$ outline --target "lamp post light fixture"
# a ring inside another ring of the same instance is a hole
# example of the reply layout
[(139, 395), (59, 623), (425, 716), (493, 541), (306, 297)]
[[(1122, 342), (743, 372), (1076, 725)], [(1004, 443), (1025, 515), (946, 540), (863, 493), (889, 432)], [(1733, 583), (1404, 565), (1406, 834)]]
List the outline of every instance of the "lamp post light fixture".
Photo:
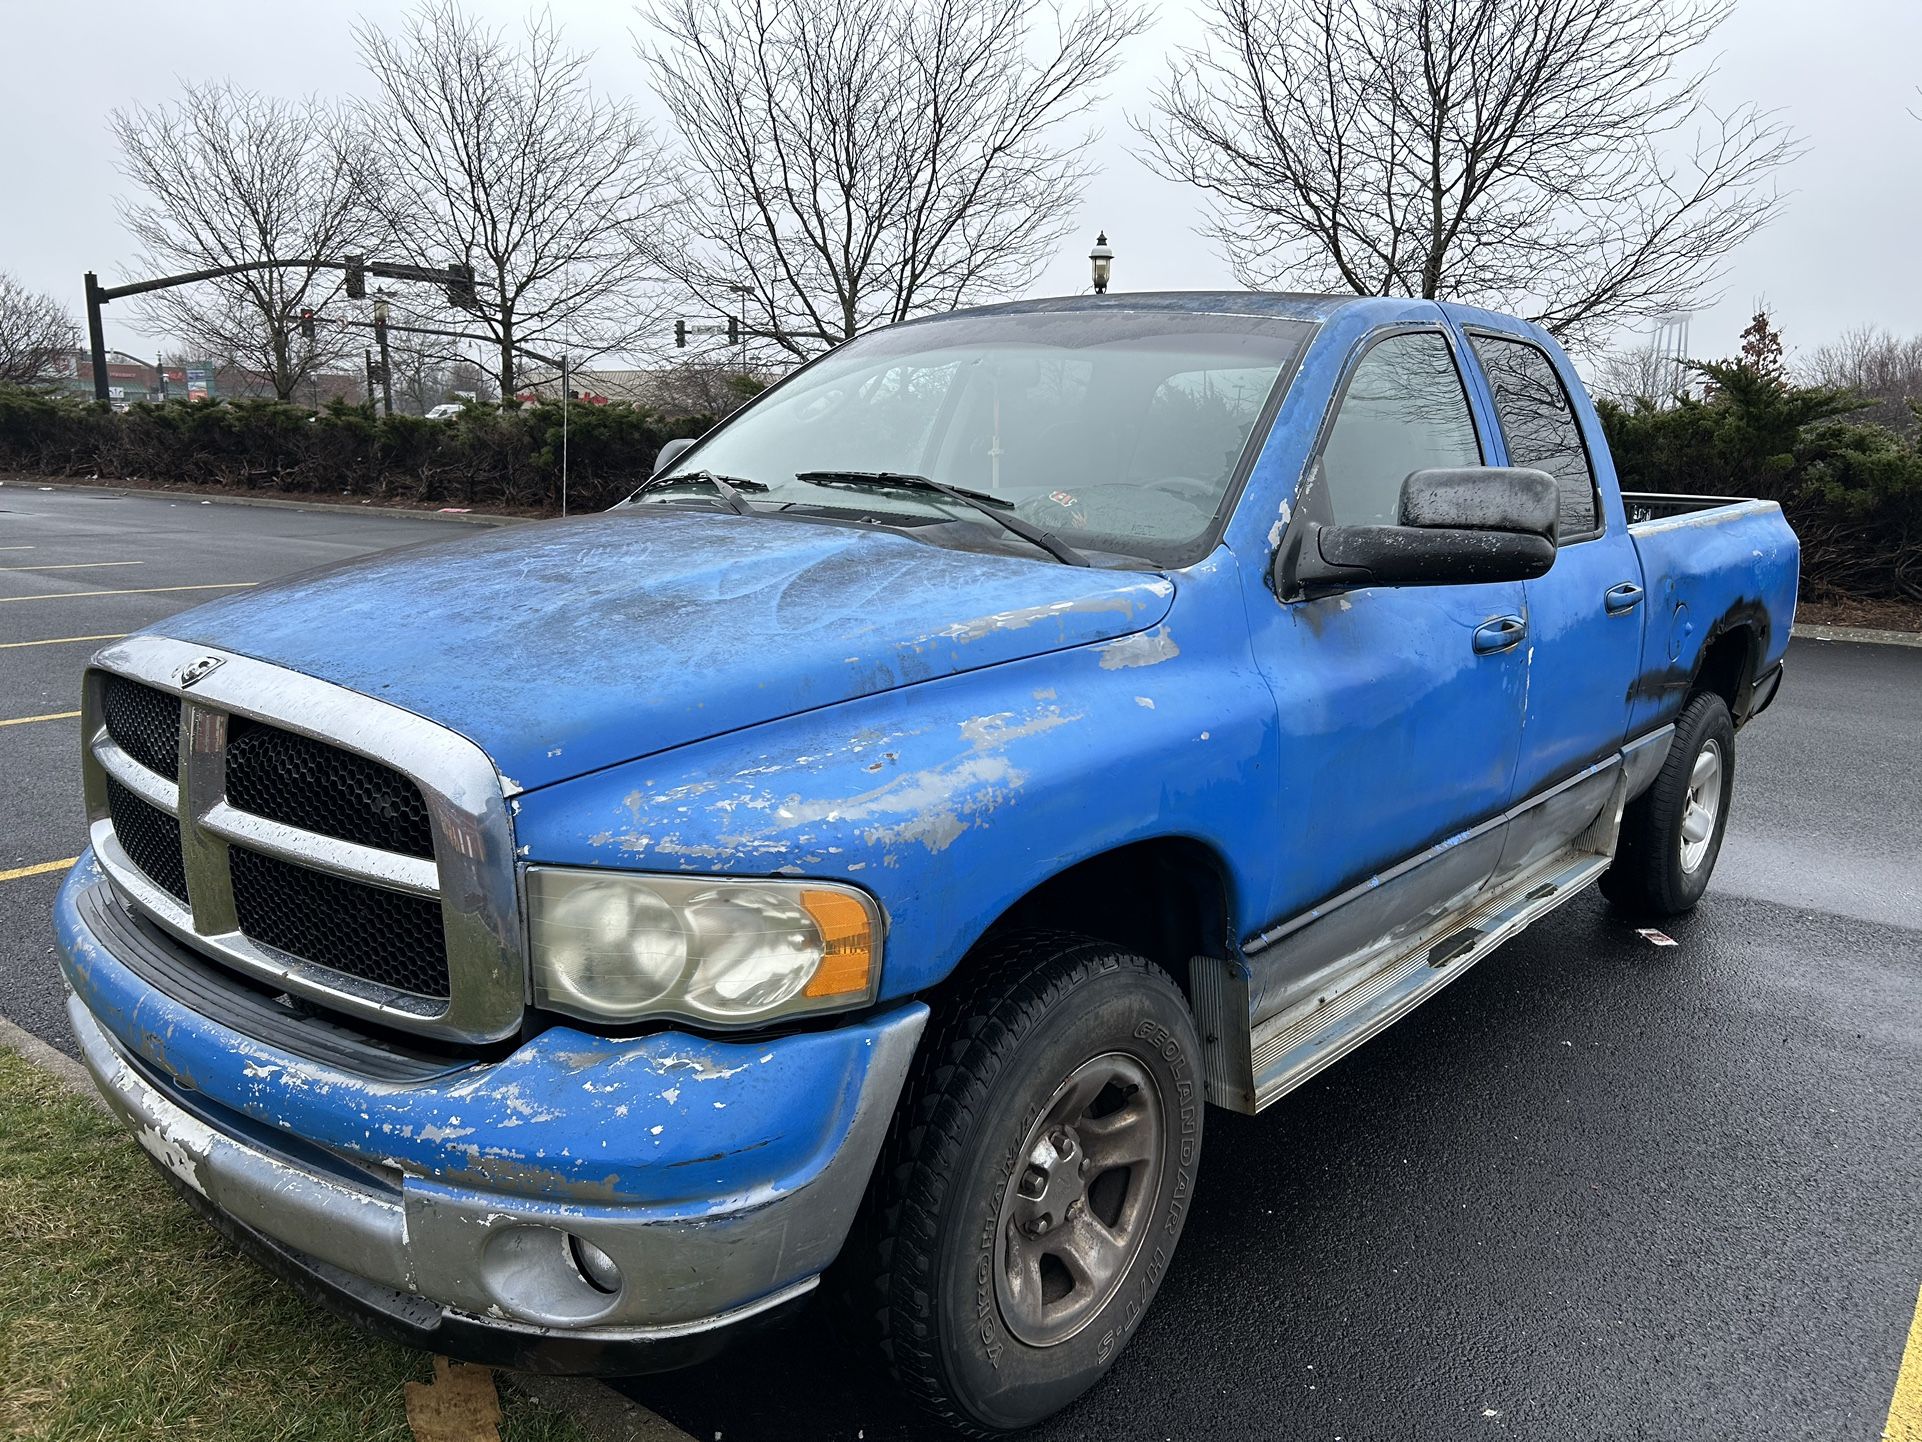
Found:
[(1104, 230), (1098, 234), (1096, 243), (1089, 255), (1092, 266), (1093, 290), (1098, 295), (1107, 293), (1109, 284), (1114, 253), (1109, 244)]

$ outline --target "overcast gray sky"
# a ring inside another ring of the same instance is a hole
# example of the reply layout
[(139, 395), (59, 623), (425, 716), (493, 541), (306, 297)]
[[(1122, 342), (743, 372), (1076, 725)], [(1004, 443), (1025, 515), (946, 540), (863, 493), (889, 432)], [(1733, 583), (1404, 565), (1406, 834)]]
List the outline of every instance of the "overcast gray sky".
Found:
[[(1699, 357), (1729, 354), (1757, 299), (1764, 297), (1793, 350), (1812, 348), (1850, 326), (1872, 322), (1904, 334), (1922, 332), (1922, 124), (1909, 111), (1922, 109), (1922, 0), (1743, 0), (1714, 43), (1721, 60), (1710, 98), (1724, 106), (1751, 100), (1781, 108), (1808, 148), (1781, 180), (1791, 196), (1780, 219), (1733, 257), (1720, 302), (1695, 318), (1691, 348)], [(400, 7), (311, 0), (296, 5), (226, 0), (157, 5), (148, 0), (4, 0), (6, 48), (0, 59), (10, 137), (0, 152), (0, 268), (79, 307), (82, 271), (123, 279), (130, 248), (117, 222), (112, 197), (122, 187), (104, 117), (116, 105), (167, 101), (181, 78), (230, 79), (273, 94), (355, 94), (366, 87), (349, 29), (357, 14), (391, 14)], [(1194, 288), (1234, 283), (1212, 243), (1195, 232), (1204, 216), (1199, 193), (1152, 176), (1133, 156), (1128, 114), (1143, 111), (1169, 51), (1199, 34), (1195, 12), (1186, 0), (1162, 0), (1158, 25), (1135, 43), (1097, 116), (1099, 173), (1086, 195), (1075, 238), (1034, 288), (1041, 295), (1086, 287), (1086, 247), (1104, 226), (1117, 253), (1115, 289)], [(635, 22), (628, 6), (603, 0), (553, 0), (572, 44), (596, 52), (595, 82), (608, 91), (634, 94), (657, 115), (628, 33)], [(517, 0), (469, 0), (474, 9), (510, 23), (526, 12)], [(109, 345), (144, 348), (112, 306), (107, 313)]]

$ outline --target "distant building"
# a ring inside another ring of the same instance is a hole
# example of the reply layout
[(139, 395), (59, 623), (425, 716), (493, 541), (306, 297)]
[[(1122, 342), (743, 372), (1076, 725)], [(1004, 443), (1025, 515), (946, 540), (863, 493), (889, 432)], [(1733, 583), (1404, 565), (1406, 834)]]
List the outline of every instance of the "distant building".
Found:
[[(210, 362), (167, 361), (163, 368), (116, 351), (108, 352), (108, 400), (118, 409), (137, 402), (273, 397), (272, 378), (261, 372)], [(356, 403), (365, 399), (365, 378), (354, 372), (317, 374), (302, 381), (292, 403), (319, 406), (337, 398)], [(90, 400), (94, 394), (91, 355), (78, 349), (56, 358), (51, 367), (56, 387), (61, 392)]]

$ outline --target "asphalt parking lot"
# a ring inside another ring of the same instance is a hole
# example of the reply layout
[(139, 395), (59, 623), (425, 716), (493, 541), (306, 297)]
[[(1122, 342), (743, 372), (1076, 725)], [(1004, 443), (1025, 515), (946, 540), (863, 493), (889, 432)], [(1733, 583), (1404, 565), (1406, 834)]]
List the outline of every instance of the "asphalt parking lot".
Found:
[[(1922, 649), (1797, 641), (1780, 702), (1741, 737), (1732, 828), (1709, 898), (1658, 948), (1589, 894), (1493, 956), (1401, 1025), (1255, 1120), (1211, 1113), (1198, 1202), (1159, 1301), (1110, 1379), (1040, 1438), (1875, 1438), (1884, 1425), (1922, 1272)], [(0, 848), (0, 1014), (70, 1051), (46, 922), (62, 866), (82, 846), (74, 709), (81, 666), (96, 646), (205, 598), (355, 554), (466, 533), (459, 523), (382, 512), (298, 510), (0, 486)], [(621, 1384), (700, 1439), (881, 1439), (925, 1436), (824, 1327), (802, 1323), (751, 1341), (698, 1370)]]

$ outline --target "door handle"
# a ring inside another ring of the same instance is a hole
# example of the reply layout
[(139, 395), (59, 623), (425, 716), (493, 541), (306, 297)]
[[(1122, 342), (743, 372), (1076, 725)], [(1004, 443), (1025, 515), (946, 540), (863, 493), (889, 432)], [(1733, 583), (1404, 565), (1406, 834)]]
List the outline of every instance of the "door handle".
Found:
[(1611, 615), (1625, 614), (1640, 604), (1644, 593), (1642, 587), (1632, 582), (1624, 582), (1609, 589), (1605, 594), (1604, 600), (1607, 613)]
[(1489, 619), (1477, 627), (1473, 634), (1473, 650), (1479, 654), (1496, 654), (1510, 650), (1520, 643), (1527, 633), (1527, 624), (1522, 616), (1506, 615)]

